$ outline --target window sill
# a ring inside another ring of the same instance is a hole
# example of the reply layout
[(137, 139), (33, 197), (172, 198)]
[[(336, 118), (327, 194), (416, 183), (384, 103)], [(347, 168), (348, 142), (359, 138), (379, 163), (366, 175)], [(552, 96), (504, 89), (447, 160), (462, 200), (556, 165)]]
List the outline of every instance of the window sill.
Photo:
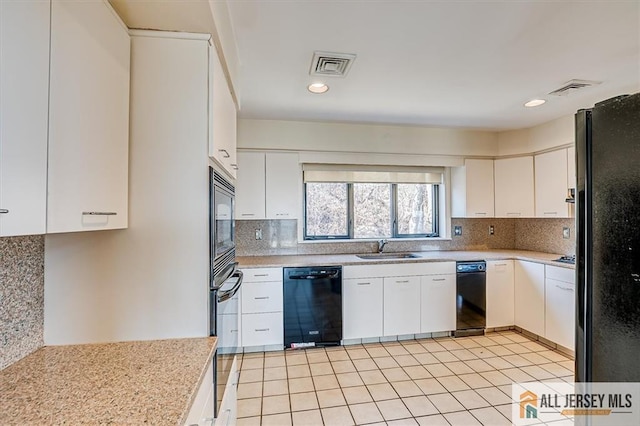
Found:
[(425, 237), (421, 238), (389, 238), (367, 239), (329, 239), (307, 240), (302, 239), (297, 242), (303, 244), (328, 243), (368, 243), (377, 242), (383, 239), (389, 242), (396, 242), (419, 241), (425, 242), (438, 241), (451, 241), (451, 238), (441, 237)]

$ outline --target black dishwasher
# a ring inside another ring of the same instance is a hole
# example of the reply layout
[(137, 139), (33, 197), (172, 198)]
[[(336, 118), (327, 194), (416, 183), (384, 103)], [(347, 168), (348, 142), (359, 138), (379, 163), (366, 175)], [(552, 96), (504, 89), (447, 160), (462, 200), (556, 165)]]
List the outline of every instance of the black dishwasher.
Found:
[(465, 261), (463, 262), (456, 262), (456, 288), (457, 292), (456, 299), (457, 321), (455, 336), (458, 337), (474, 335), (483, 335), (486, 327), (486, 261)]
[(342, 338), (342, 266), (322, 266), (320, 267), (290, 267), (284, 268), (283, 292), (284, 296), (284, 348), (299, 348), (317, 346), (331, 346), (340, 345)]

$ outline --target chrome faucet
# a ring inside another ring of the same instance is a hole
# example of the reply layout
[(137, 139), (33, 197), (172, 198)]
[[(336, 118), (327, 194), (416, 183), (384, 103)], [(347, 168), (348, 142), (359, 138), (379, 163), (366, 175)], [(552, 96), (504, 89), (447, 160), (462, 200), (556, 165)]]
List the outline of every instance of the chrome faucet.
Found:
[(382, 253), (385, 246), (387, 244), (387, 240), (386, 239), (382, 239), (378, 241), (378, 253)]

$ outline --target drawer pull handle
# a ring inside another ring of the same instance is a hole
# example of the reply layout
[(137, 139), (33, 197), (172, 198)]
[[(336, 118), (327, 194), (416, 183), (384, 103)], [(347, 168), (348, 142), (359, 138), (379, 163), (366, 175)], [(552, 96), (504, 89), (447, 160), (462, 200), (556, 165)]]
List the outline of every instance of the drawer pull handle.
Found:
[(545, 212), (542, 214), (547, 215), (557, 215), (557, 212)]
[(268, 296), (263, 296), (259, 297), (254, 297), (255, 300), (265, 300), (271, 298)]
[(573, 289), (569, 287), (564, 287), (557, 285), (556, 286), (556, 287), (562, 290), (569, 291), (573, 292)]
[(432, 279), (432, 281), (444, 281), (447, 279), (443, 278), (436, 278)]
[(249, 213), (242, 213), (241, 216), (255, 216), (255, 214)]
[(369, 282), (361, 282), (357, 283), (357, 285), (371, 285), (371, 283)]
[(507, 215), (512, 215), (519, 216), (522, 214), (519, 212), (508, 212)]
[(0, 214), (5, 214), (9, 213), (9, 210), (7, 209), (0, 209)]
[(227, 150), (223, 149), (219, 149), (218, 151), (222, 153), (223, 153), (223, 158), (230, 158), (230, 156)]
[(270, 330), (269, 328), (266, 328), (262, 329), (255, 329), (256, 332), (265, 332)]
[(234, 170), (238, 170), (238, 168), (237, 164), (231, 164), (231, 166)]
[(480, 215), (485, 215), (488, 213), (484, 212), (476, 212), (473, 214)]
[(409, 283), (409, 280), (396, 280), (395, 282), (398, 284), (403, 283)]
[(117, 215), (117, 212), (105, 212), (95, 211), (91, 211), (89, 212), (82, 212), (82, 215), (97, 216), (113, 216)]
[(269, 275), (267, 274), (255, 274), (254, 277), (266, 277)]

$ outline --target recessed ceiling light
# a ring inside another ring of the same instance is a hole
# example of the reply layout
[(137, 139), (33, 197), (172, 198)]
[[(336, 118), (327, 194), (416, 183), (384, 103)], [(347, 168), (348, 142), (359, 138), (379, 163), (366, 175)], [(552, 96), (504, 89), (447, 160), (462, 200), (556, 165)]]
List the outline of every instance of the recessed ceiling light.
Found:
[(312, 93), (317, 94), (321, 94), (326, 92), (330, 89), (329, 88), (326, 84), (322, 83), (313, 83), (308, 86), (308, 90)]
[(525, 107), (536, 107), (541, 105), (545, 103), (547, 101), (543, 99), (534, 99), (529, 101), (524, 104)]

